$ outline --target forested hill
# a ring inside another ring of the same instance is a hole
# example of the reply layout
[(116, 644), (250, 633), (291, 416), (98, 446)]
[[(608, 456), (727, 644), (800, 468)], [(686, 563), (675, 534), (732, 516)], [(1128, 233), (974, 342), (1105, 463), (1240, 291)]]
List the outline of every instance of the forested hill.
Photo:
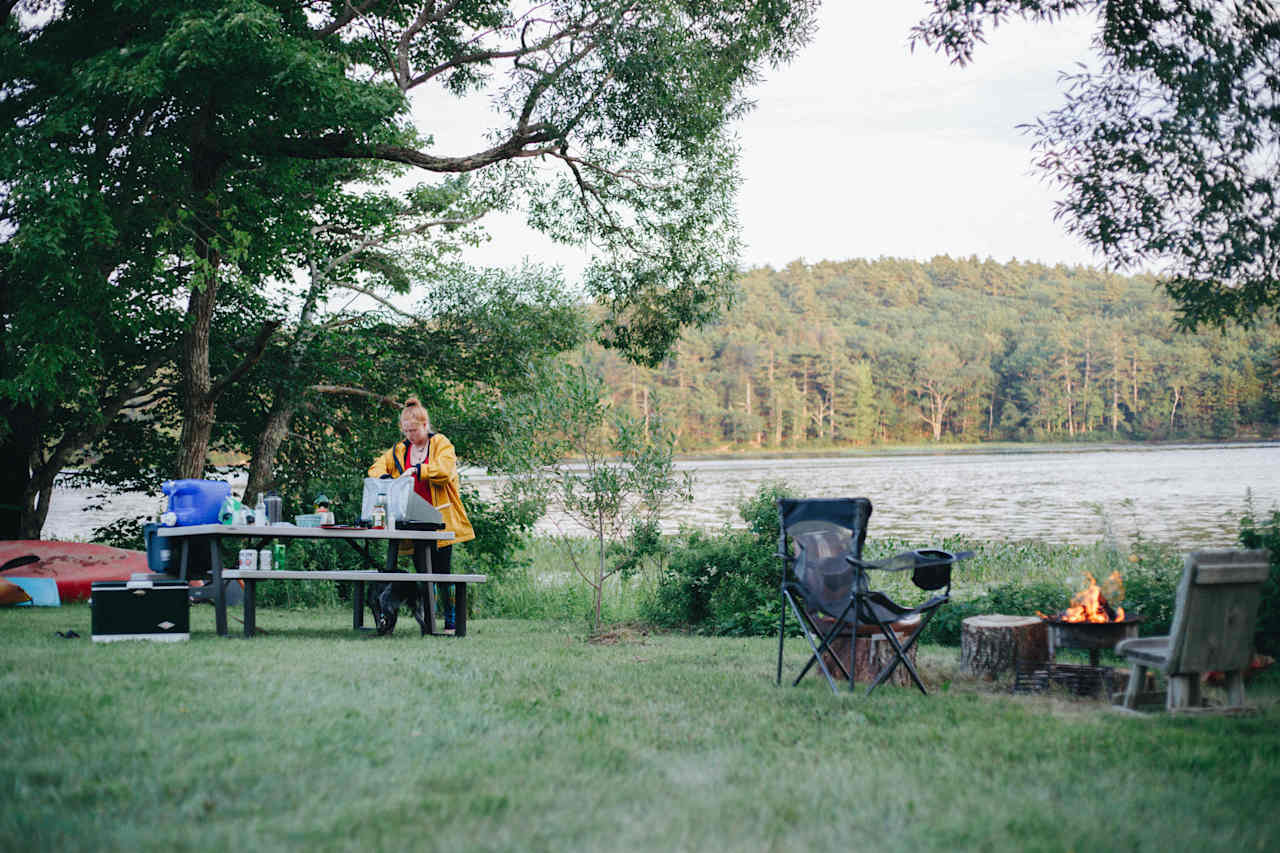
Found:
[(678, 430), (681, 448), (814, 448), (890, 442), (1019, 440), (1220, 439), (1274, 435), (1280, 415), (1280, 334), (1273, 322), (1252, 330), (1206, 331), (1193, 335), (1174, 331), (1174, 306), (1150, 277), (1122, 277), (1087, 268), (939, 257), (928, 263), (891, 259), (791, 264), (783, 269), (757, 268), (743, 274), (737, 304), (719, 323), (685, 334), (672, 357), (654, 370), (629, 365), (611, 353), (595, 349), (586, 356), (612, 387), (615, 404), (643, 417), (661, 415)]

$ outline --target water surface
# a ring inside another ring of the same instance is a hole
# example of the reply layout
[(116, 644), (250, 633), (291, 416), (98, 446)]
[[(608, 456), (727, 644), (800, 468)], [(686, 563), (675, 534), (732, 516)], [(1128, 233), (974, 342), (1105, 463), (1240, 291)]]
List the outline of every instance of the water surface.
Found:
[[(1259, 512), (1280, 506), (1280, 443), (1072, 449), (1046, 448), (995, 452), (903, 453), (834, 458), (736, 459), (680, 462), (679, 467), (694, 474), (696, 501), (673, 511), (666, 527), (742, 525), (735, 506), (765, 483), (785, 482), (796, 494), (817, 497), (864, 496), (872, 500), (871, 536), (890, 536), (926, 544), (954, 534), (989, 540), (1035, 539), (1064, 543), (1097, 542), (1108, 526), (1121, 542), (1137, 534), (1185, 548), (1235, 545), (1239, 520), (1249, 491)], [(154, 513), (155, 500), (139, 495), (116, 496), (94, 509), (92, 489), (59, 489), (54, 492), (45, 538), (84, 539), (97, 527), (120, 517)], [(469, 471), (463, 476), (484, 492), (492, 492), (499, 479)], [(576, 530), (567, 520), (553, 514), (539, 524), (542, 531)]]

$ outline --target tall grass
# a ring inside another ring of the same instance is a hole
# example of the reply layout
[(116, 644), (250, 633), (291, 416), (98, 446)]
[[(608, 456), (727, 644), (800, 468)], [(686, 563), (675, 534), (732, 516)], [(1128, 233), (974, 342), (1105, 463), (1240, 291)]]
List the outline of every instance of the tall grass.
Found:
[[(1082, 587), (1085, 572), (1101, 579), (1117, 568), (1130, 580), (1130, 590), (1156, 602), (1168, 597), (1168, 607), (1172, 606), (1172, 588), (1181, 569), (1181, 557), (1172, 548), (1139, 540), (1124, 546), (1105, 541), (1084, 545), (1058, 545), (1039, 542), (981, 542), (953, 539), (940, 544), (949, 551), (975, 550), (975, 557), (955, 565), (953, 599), (957, 604), (980, 600), (993, 589), (1011, 585), (1021, 586), (1065, 604), (1072, 593)], [(589, 588), (566, 563), (560, 545), (546, 538), (532, 537), (520, 553), (525, 566), (476, 589), (476, 615), (522, 619), (587, 620), (590, 610)], [(659, 582), (651, 569), (627, 579), (613, 577), (607, 585), (604, 601), (605, 621), (614, 623), (641, 620)], [(903, 540), (869, 540), (866, 551), (871, 560), (924, 545)], [(880, 586), (891, 594), (907, 598), (917, 593), (906, 576), (887, 575)], [(1157, 604), (1151, 604), (1154, 630), (1167, 623), (1167, 613)], [(1060, 606), (1051, 602), (1030, 602), (1025, 612)], [(584, 538), (578, 545), (585, 551), (594, 545)]]

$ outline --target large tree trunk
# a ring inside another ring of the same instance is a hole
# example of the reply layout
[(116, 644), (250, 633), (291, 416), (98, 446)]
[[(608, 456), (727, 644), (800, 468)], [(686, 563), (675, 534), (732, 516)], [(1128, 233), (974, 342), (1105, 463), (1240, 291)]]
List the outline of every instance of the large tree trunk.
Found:
[(292, 419), (297, 410), (297, 404), (293, 402), (277, 402), (273, 405), (266, 422), (255, 446), (249, 468), (248, 479), (243, 498), (246, 504), (252, 504), (258, 495), (273, 486), (275, 459), (291, 425)]
[(34, 412), (29, 407), (0, 400), (0, 416), (10, 427), (0, 434), (0, 539), (12, 539), (29, 538), (23, 535), (23, 517), (30, 509), (28, 488), (31, 482), (30, 460), (35, 446)]
[[(212, 391), (213, 386), (210, 368), (210, 334), (218, 287), (216, 271), (204, 276), (203, 286), (194, 286), (189, 300), (188, 313), (192, 320), (184, 344), (184, 376), (185, 395), (183, 423), (175, 469), (179, 478), (199, 479), (203, 476), (214, 419), (215, 400)], [(211, 258), (210, 262), (216, 268), (216, 260)]]

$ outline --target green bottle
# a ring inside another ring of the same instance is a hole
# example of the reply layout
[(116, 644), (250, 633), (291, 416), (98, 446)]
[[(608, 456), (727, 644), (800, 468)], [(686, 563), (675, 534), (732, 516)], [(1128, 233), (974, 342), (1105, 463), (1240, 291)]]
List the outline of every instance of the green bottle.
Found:
[(285, 546), (278, 542), (273, 545), (273, 570), (285, 570), (286, 566), (285, 557), (286, 553)]

